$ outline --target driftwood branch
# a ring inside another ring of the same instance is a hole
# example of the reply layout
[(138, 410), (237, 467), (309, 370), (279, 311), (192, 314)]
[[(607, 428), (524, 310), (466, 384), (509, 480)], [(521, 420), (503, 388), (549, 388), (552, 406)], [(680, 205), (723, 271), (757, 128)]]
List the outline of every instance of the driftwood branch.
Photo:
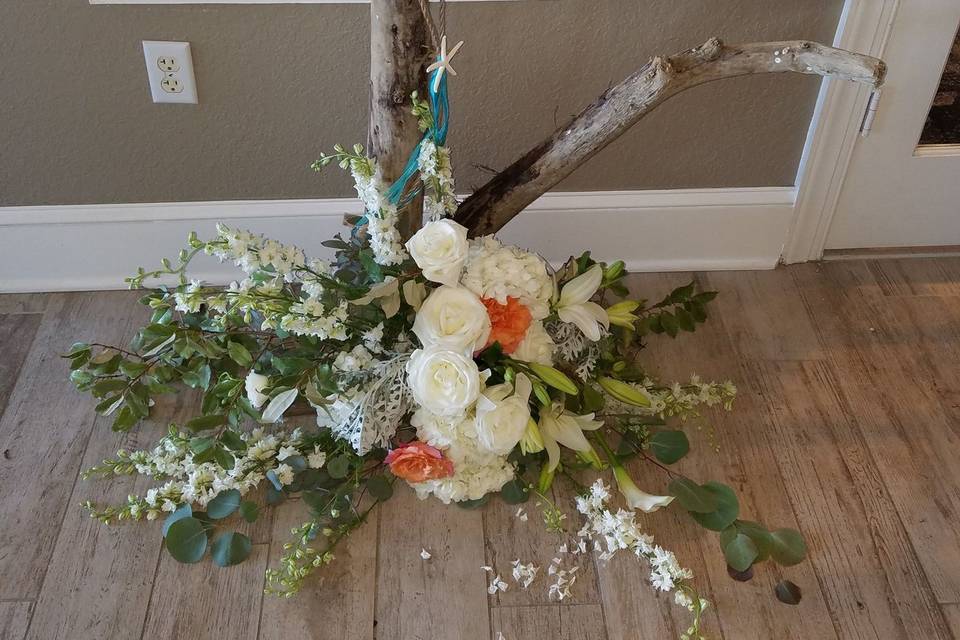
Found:
[[(429, 42), (430, 35), (427, 22), (418, 0), (371, 0), (371, 32), (370, 99), (368, 145), (370, 155), (377, 158), (385, 182), (389, 184), (399, 177), (412, 150), (421, 137), (417, 120), (410, 107), (410, 95), (414, 90), (426, 96), (426, 67), (431, 61)], [(402, 236), (408, 237), (420, 227), (423, 202), (418, 198), (404, 209), (399, 225)]]
[(464, 201), (458, 209), (455, 219), (469, 229), (472, 236), (494, 233), (535, 200), (570, 174), (579, 166), (672, 96), (695, 86), (722, 79), (754, 74), (791, 72), (839, 78), (878, 87), (883, 83), (887, 66), (880, 60), (815, 43), (800, 41), (762, 43), (727, 46), (717, 39), (711, 39), (703, 45), (670, 57), (656, 57), (621, 83), (605, 92), (600, 98), (549, 138), (531, 150)]

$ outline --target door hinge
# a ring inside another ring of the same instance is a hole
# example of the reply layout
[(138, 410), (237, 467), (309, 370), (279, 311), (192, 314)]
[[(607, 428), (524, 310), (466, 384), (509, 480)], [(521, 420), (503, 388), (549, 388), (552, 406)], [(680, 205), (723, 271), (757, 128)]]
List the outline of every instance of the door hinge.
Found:
[(876, 88), (871, 94), (863, 118), (860, 130), (861, 137), (865, 138), (869, 136), (871, 132), (879, 106), (882, 90)]

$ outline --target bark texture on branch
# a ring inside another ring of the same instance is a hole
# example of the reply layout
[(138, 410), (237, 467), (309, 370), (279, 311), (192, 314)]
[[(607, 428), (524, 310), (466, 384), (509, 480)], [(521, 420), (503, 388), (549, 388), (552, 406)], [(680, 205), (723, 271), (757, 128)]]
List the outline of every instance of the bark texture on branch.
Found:
[(571, 121), (492, 179), (463, 202), (456, 213), (456, 220), (468, 228), (472, 237), (496, 232), (526, 207), (669, 98), (692, 87), (721, 79), (761, 73), (792, 72), (838, 78), (880, 87), (885, 77), (886, 65), (878, 59), (806, 41), (774, 42), (727, 46), (715, 37), (699, 47), (668, 57), (655, 57), (638, 71), (605, 93)]
[[(426, 67), (431, 61), (428, 26), (418, 0), (371, 0), (371, 31), (370, 99), (368, 141), (368, 153), (377, 158), (384, 179), (388, 185), (401, 175), (410, 153), (421, 137), (416, 117), (411, 112), (410, 94), (415, 90), (426, 96)], [(418, 198), (402, 212), (399, 224), (401, 234), (405, 239), (419, 228), (422, 214), (422, 201)]]

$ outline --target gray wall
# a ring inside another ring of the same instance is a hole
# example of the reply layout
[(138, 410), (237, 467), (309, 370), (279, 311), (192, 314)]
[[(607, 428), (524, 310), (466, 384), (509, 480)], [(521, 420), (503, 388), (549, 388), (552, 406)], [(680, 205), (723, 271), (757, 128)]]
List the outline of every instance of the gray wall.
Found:
[[(367, 5), (151, 6), (90, 6), (86, 0), (4, 0), (0, 29), (0, 205), (135, 202), (326, 197), (349, 195), (350, 184), (336, 169), (318, 178), (307, 167), (321, 149), (364, 140), (367, 97)], [(673, 53), (717, 34), (729, 41), (806, 38), (831, 42), (843, 2), (836, 0), (529, 0), (521, 2), (451, 3), (448, 32), (467, 41), (455, 67), (461, 75), (451, 83), (454, 161), (461, 190), (480, 185), (485, 180), (480, 165), (501, 168), (655, 53)], [(561, 191), (691, 187), (775, 186), (792, 185), (820, 81), (807, 77), (769, 76), (734, 80), (699, 88), (672, 100), (562, 183)], [(153, 105), (150, 99), (140, 44), (142, 39), (191, 41), (198, 81), (200, 105)]]

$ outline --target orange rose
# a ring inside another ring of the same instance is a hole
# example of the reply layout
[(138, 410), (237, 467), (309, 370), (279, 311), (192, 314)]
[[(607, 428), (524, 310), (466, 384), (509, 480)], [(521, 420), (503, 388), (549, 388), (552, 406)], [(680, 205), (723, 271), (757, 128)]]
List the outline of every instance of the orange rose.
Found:
[(394, 475), (411, 483), (423, 482), (429, 480), (445, 478), (453, 475), (454, 469), (451, 461), (443, 457), (443, 453), (434, 447), (419, 441), (415, 441), (389, 451), (385, 461)]
[(501, 304), (496, 299), (483, 298), (482, 301), (486, 308), (491, 324), (491, 330), (486, 347), (498, 341), (504, 353), (509, 354), (516, 350), (519, 345), (523, 340), (532, 321), (530, 310), (516, 298), (508, 296), (506, 304)]

